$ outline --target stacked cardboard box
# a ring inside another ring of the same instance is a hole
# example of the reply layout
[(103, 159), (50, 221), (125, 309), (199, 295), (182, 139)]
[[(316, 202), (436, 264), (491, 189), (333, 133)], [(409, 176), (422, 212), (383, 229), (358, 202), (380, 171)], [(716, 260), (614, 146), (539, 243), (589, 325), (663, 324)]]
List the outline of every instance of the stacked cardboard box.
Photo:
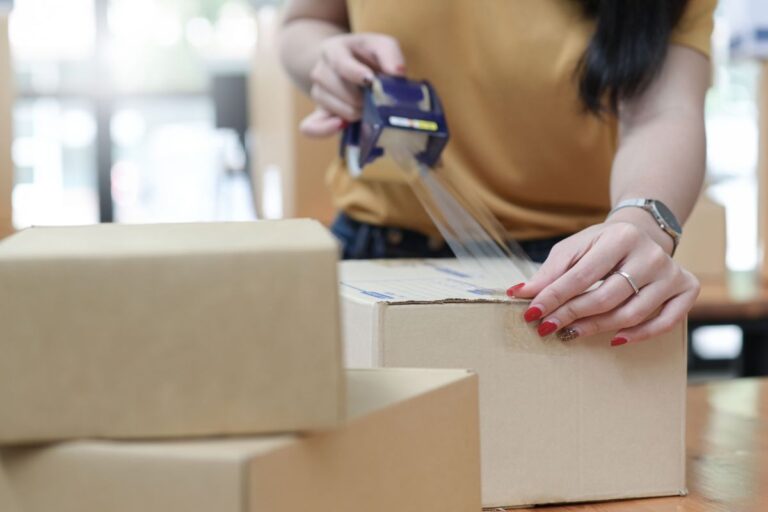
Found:
[(288, 435), (247, 439), (167, 443), (72, 442), (45, 449), (22, 449), (9, 451), (4, 455), (10, 479), (27, 512), (294, 512), (302, 509), (317, 512), (422, 512), (430, 509), (451, 512), (476, 511), (480, 509), (477, 377), (462, 370), (413, 370), (365, 371), (348, 372), (349, 419), (337, 429), (303, 436)]
[(343, 417), (343, 382), (336, 288), (337, 245), (331, 235), (315, 221), (132, 226), (120, 225), (28, 229), (0, 243), (0, 353), (0, 442), (11, 443), (90, 437), (131, 438), (249, 434), (324, 428), (336, 425)]
[[(192, 512), (286, 512), (308, 507), (320, 512), (443, 510), (461, 512), (480, 508), (477, 378), (466, 370), (342, 371), (336, 242), (317, 221), (296, 220), (277, 222), (137, 226), (105, 226), (29, 229), (0, 243), (0, 353), (0, 441), (4, 467), (18, 502), (25, 512), (147, 512), (177, 510)], [(0, 511), (12, 510), (1, 500), (11, 500), (0, 476)], [(220, 440), (192, 438), (238, 436)], [(41, 440), (60, 444), (28, 445)]]
[(348, 364), (359, 367), (458, 367), (474, 369), (480, 377), (480, 391), (483, 506), (495, 507), (685, 494), (684, 411), (686, 383), (686, 327), (680, 324), (668, 334), (643, 342), (611, 348), (609, 334), (563, 343), (553, 336), (542, 340), (522, 318), (527, 303), (507, 300), (503, 290), (496, 290), (449, 259), (428, 261), (350, 261), (341, 263), (343, 313)]

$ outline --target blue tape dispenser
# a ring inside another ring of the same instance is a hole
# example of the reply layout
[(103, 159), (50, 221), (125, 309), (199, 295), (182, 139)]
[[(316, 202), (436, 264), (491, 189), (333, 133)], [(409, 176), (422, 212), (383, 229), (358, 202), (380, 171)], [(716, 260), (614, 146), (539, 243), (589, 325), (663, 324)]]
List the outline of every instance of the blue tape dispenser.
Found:
[[(378, 75), (364, 91), (362, 119), (346, 128), (341, 139), (341, 156), (345, 159), (350, 173), (355, 177), (364, 175), (363, 169), (378, 158), (395, 150), (399, 153), (410, 155), (419, 163), (429, 168), (435, 167), (449, 139), (449, 132), (441, 103), (433, 87), (426, 81), (417, 81), (385, 75)], [(389, 155), (398, 160), (398, 155)]]

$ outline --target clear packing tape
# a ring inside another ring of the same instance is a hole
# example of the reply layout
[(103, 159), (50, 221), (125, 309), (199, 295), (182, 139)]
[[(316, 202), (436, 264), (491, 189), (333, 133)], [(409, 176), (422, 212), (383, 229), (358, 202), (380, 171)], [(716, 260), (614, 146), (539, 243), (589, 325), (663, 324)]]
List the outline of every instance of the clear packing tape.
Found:
[(398, 143), (399, 138), (409, 139), (409, 132), (398, 130), (399, 134), (381, 140), (386, 153), (409, 175), (408, 181), (416, 196), (446, 242), (463, 267), (473, 276), (482, 276), (483, 283), (496, 294), (503, 294), (505, 289), (512, 284), (530, 279), (537, 267), (517, 242), (509, 239), (504, 228), (475, 192), (466, 189), (462, 194), (441, 168), (431, 169), (416, 160), (411, 140)]
[[(431, 96), (431, 89), (425, 82), (397, 81), (390, 78), (381, 78), (373, 81), (365, 107), (372, 116), (385, 126), (374, 143), (385, 155), (394, 160), (403, 171), (405, 179), (466, 272), (473, 277), (473, 282), (481, 281), (487, 294), (504, 296), (505, 288), (513, 283), (527, 280), (535, 273), (536, 266), (516, 242), (509, 239), (506, 231), (475, 191), (460, 187), (452, 181), (446, 169), (440, 166), (429, 167), (423, 161), (436, 162), (440, 155), (431, 150), (429, 159), (416, 157), (427, 154), (432, 133), (429, 129), (406, 129), (391, 122), (396, 119), (408, 126), (412, 123), (418, 126), (438, 124), (409, 118), (420, 113), (441, 112), (439, 100)], [(365, 179), (362, 162), (368, 161), (369, 156), (361, 156), (357, 144), (346, 144), (347, 165), (352, 173)], [(388, 107), (399, 112), (411, 112), (411, 117), (389, 117), (389, 124), (381, 121), (382, 113)], [(389, 95), (383, 84), (384, 79), (388, 82), (389, 90), (400, 96)], [(371, 148), (371, 139), (366, 147)], [(373, 133), (372, 128), (365, 133)]]

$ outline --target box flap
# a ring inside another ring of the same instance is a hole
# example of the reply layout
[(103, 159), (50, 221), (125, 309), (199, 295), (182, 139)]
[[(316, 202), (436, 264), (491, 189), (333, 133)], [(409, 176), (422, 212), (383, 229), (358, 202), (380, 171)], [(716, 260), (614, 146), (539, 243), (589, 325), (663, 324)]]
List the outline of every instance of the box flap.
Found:
[(462, 369), (455, 370), (445, 369), (403, 369), (383, 368), (381, 369), (367, 369), (347, 370), (348, 395), (347, 406), (348, 418), (353, 419), (396, 404), (466, 378), (473, 373)]
[(510, 301), (506, 295), (506, 287), (513, 285), (515, 276), (511, 276), (509, 283), (490, 282), (488, 278), (476, 271), (469, 270), (456, 259), (425, 259), (421, 260), (369, 260), (345, 261), (340, 264), (341, 293), (348, 299), (369, 303), (405, 304), (420, 303), (455, 302), (474, 302), (489, 303)]
[(278, 252), (315, 248), (327, 250), (336, 246), (335, 240), (325, 228), (316, 221), (305, 219), (278, 221), (135, 225), (104, 224), (95, 226), (56, 227), (35, 227), (22, 231), (0, 243), (0, 262), (7, 260), (39, 258), (97, 258), (195, 254), (206, 253), (231, 253), (269, 250)]
[[(479, 510), (479, 455), (477, 406), (477, 377), (464, 370), (385, 370), (347, 371), (350, 407), (357, 417), (331, 430), (297, 436), (290, 435), (237, 439), (217, 439), (177, 442), (71, 442), (37, 448), (8, 449), (3, 453), (9, 478), (20, 499), (32, 510), (56, 510), (60, 512), (162, 512), (182, 510), (188, 512), (268, 512), (300, 510), (308, 504), (319, 511), (351, 511), (366, 507), (376, 511), (403, 510), (406, 503), (417, 502), (410, 510), (421, 510), (431, 502), (441, 510)], [(298, 501), (299, 507), (286, 505)]]

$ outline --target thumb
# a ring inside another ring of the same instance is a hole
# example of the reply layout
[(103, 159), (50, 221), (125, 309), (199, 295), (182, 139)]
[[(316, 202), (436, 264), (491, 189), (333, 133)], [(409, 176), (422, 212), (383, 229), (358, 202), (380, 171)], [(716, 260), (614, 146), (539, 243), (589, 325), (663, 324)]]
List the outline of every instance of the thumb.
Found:
[(354, 40), (352, 46), (352, 50), (355, 55), (376, 69), (386, 74), (400, 76), (404, 75), (406, 70), (405, 63), (405, 58), (398, 42), (395, 38), (381, 34), (360, 34)]
[(328, 137), (334, 135), (344, 128), (346, 124), (343, 119), (330, 113), (322, 108), (318, 108), (301, 121), (299, 128), (301, 133), (309, 137), (318, 138)]

